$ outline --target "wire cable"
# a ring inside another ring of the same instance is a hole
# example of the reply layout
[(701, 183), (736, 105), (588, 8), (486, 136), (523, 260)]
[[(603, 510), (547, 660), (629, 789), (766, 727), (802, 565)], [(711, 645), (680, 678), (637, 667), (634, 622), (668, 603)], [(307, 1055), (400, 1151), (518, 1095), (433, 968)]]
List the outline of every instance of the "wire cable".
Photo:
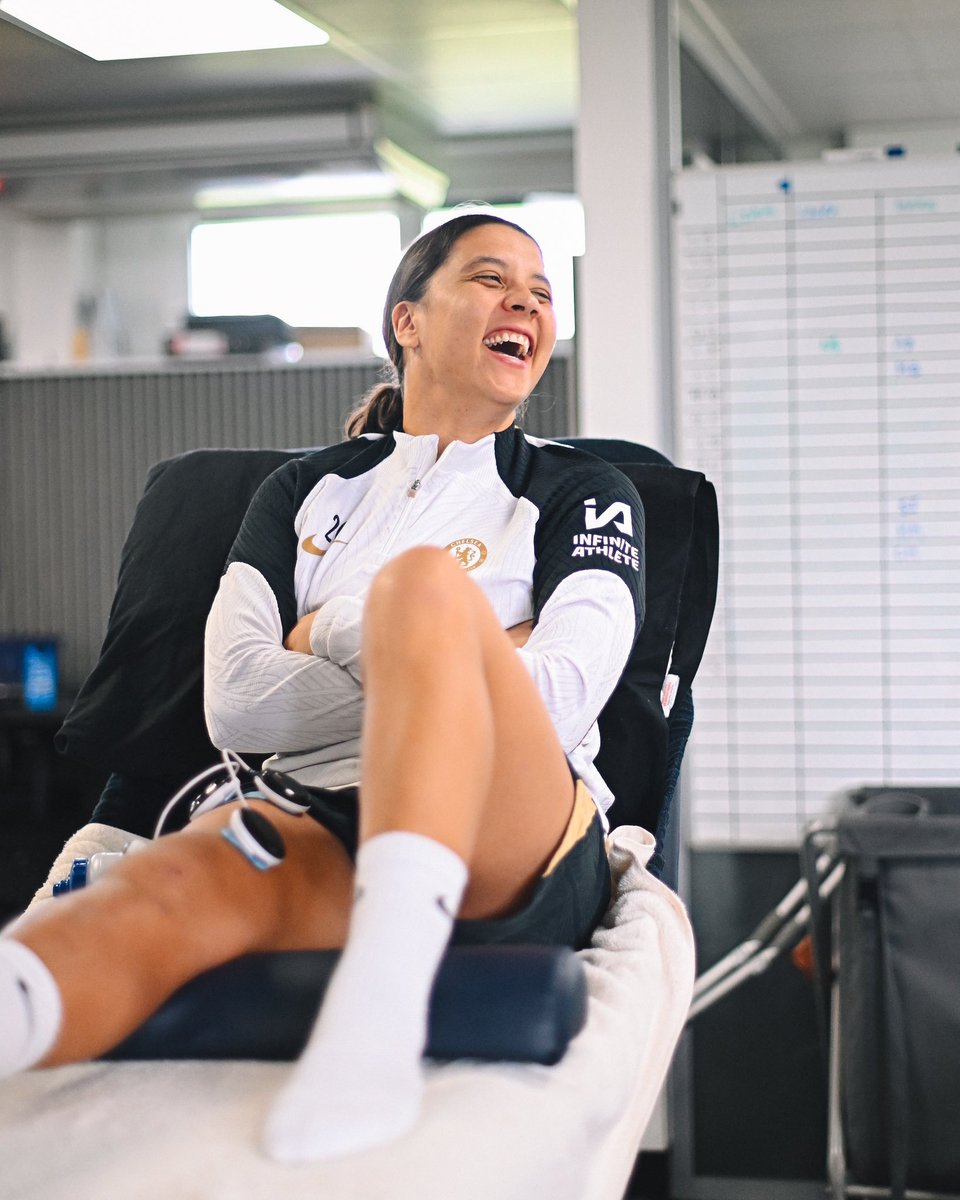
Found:
[(165, 805), (158, 818), (152, 835), (155, 840), (162, 834), (164, 825), (177, 803), (190, 791), (205, 779), (226, 768), (235, 793), (233, 797), (246, 806), (247, 800), (243, 794), (237, 770), (237, 766), (249, 771), (251, 767), (235, 752), (229, 749), (221, 751), (221, 762), (216, 763), (188, 780)]
[[(693, 1000), (687, 1019), (691, 1020), (749, 979), (766, 971), (775, 960), (793, 948), (807, 933), (810, 917), (810, 906), (807, 901), (797, 905), (807, 894), (807, 883), (801, 879), (763, 920), (747, 940), (739, 945), (696, 981)], [(823, 854), (817, 861), (819, 881), (817, 892), (821, 901), (827, 900), (836, 889), (843, 877), (845, 866)]]

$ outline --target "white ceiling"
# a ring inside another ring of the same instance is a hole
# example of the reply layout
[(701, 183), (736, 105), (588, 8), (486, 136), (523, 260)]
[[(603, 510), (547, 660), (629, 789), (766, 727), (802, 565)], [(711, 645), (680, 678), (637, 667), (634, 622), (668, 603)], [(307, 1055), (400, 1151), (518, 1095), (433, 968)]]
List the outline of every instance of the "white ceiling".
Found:
[(325, 47), (120, 62), (96, 63), (0, 19), (0, 127), (27, 121), (120, 115), (135, 110), (231, 107), (238, 104), (280, 106), (320, 104), (329, 88), (336, 94), (348, 85), (373, 87), (444, 134), (570, 128), (575, 117), (577, 52), (576, 15), (562, 0), (333, 0), (300, 0), (299, 6), (332, 35)]
[[(333, 36), (329, 47), (98, 64), (0, 19), (0, 131), (33, 125), (207, 112), (267, 111), (320, 106), (349, 92), (371, 92), (384, 104), (408, 113), (438, 136), (570, 130), (575, 123), (577, 98), (576, 0), (298, 0)], [(679, 0), (681, 37), (687, 49), (733, 94), (750, 119), (781, 145), (805, 139), (837, 142), (847, 128), (867, 122), (895, 126), (906, 121), (960, 121), (960, 0)]]
[(709, 8), (796, 120), (799, 134), (827, 136), (857, 124), (953, 120), (960, 126), (960, 2), (956, 0), (709, 0)]

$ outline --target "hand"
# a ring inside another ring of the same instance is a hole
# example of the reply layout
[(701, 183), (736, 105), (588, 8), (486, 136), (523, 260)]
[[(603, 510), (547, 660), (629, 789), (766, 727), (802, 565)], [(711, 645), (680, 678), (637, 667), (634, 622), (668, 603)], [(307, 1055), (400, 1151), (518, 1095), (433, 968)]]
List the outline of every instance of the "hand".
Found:
[(317, 610), (304, 615), (290, 631), (283, 644), (286, 649), (303, 654), (312, 655), (312, 651), (310, 643), (310, 634)]
[(524, 647), (532, 632), (534, 623), (532, 619), (520, 623), (507, 629), (506, 632), (514, 644), (518, 649)]

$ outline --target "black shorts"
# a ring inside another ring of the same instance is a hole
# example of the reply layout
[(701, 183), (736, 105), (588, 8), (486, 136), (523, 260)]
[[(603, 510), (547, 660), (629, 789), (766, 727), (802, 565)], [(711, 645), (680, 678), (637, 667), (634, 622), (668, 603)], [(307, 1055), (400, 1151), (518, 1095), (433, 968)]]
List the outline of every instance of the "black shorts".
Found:
[[(561, 844), (562, 853), (551, 862), (543, 876), (537, 881), (529, 898), (520, 910), (500, 918), (476, 920), (460, 919), (455, 920), (451, 943), (463, 945), (492, 944), (523, 944), (564, 945), (577, 950), (586, 946), (610, 903), (611, 885), (602, 820), (595, 808), (582, 833), (571, 841), (566, 834)], [(334, 790), (311, 788), (315, 801), (310, 814), (343, 844), (351, 860), (355, 860), (359, 837), (359, 808), (357, 787)], [(570, 823), (576, 818), (587, 794), (578, 783), (577, 803)]]

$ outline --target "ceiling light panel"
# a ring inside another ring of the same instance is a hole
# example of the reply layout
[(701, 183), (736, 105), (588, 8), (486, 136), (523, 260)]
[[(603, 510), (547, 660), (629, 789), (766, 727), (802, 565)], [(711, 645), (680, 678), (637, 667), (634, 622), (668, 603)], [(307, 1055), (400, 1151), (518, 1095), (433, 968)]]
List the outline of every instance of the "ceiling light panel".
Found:
[(330, 39), (322, 29), (274, 0), (164, 0), (163, 4), (147, 6), (123, 0), (0, 0), (0, 12), (98, 61), (217, 53), (325, 44)]

